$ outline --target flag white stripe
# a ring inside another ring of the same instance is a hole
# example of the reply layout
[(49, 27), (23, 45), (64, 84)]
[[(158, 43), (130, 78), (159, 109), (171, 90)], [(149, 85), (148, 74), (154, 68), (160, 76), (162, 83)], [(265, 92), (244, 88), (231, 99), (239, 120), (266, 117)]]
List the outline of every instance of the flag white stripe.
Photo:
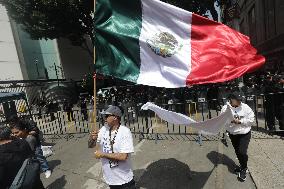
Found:
[[(142, 4), (142, 27), (139, 40), (140, 42), (140, 57), (141, 59), (140, 74), (136, 83), (141, 84), (162, 87), (173, 88), (186, 86), (186, 78), (190, 73), (191, 65), (190, 67), (191, 59), (191, 44), (190, 40), (191, 30), (191, 24), (192, 14), (181, 9), (157, 0), (141, 0)], [(173, 56), (165, 58), (154, 53), (147, 43), (151, 39), (162, 32), (166, 32), (174, 36), (177, 40), (179, 49)]]

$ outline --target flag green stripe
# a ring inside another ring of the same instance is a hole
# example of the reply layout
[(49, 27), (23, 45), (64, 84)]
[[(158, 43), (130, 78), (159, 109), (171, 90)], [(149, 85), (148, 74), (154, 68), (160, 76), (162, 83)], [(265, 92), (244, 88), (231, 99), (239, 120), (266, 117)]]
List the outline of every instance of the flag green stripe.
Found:
[(139, 76), (140, 64), (140, 51), (139, 40), (142, 24), (142, 9), (140, 0), (96, 0), (95, 23), (95, 47), (96, 55), (95, 54), (96, 61), (96, 71), (105, 75), (109, 75), (129, 81), (136, 82)]

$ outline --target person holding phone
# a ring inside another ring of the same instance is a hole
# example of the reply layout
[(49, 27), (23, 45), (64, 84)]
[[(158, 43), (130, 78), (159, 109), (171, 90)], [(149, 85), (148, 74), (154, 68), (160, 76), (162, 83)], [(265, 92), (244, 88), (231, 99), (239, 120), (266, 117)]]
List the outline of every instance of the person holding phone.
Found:
[(247, 164), (248, 160), (248, 156), (247, 152), (249, 143), (251, 138), (251, 127), (253, 124), (255, 120), (255, 116), (253, 110), (246, 104), (242, 102), (242, 97), (240, 93), (239, 92), (235, 92), (229, 95), (229, 100), (226, 105), (222, 108), (222, 112), (226, 112), (225, 111), (228, 105), (230, 107), (233, 114), (234, 118), (231, 122), (226, 128), (226, 129), (229, 134), (229, 138), (230, 138), (236, 154), (239, 161), (240, 166), (236, 168), (235, 169), (235, 173), (238, 174), (238, 178), (241, 182), (246, 180), (246, 175), (248, 171)]
[(132, 135), (130, 129), (120, 124), (122, 113), (119, 107), (115, 106), (110, 106), (107, 110), (102, 113), (105, 119), (106, 125), (102, 127), (99, 131), (95, 130), (92, 132), (90, 138), (88, 142), (88, 147), (96, 147), (96, 143), (100, 144), (95, 152), (95, 156), (97, 159), (101, 159), (103, 172), (103, 177), (106, 183), (109, 185), (110, 189), (136, 189), (135, 184), (133, 172), (131, 166), (131, 155), (134, 151), (133, 140)]

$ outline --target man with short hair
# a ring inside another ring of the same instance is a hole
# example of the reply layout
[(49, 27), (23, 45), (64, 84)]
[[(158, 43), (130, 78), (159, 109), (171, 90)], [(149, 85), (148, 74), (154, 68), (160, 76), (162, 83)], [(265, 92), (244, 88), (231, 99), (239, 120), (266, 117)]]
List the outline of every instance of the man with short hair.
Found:
[(95, 156), (97, 159), (101, 159), (103, 172), (103, 176), (106, 183), (109, 185), (110, 189), (136, 189), (135, 184), (133, 172), (131, 166), (131, 155), (134, 151), (133, 141), (132, 136), (130, 129), (120, 124), (122, 113), (119, 107), (115, 106), (110, 106), (107, 110), (102, 112), (105, 119), (106, 125), (102, 127), (99, 131), (93, 131), (90, 138), (89, 143), (89, 147), (96, 147), (96, 142), (100, 145), (100, 150), (95, 150)]

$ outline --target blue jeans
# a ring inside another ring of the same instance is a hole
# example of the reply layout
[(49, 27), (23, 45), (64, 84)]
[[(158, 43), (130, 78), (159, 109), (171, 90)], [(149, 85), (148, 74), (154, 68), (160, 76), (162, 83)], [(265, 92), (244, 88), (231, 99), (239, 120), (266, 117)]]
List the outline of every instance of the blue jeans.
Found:
[(47, 172), (45, 171), (50, 170), (48, 163), (46, 159), (43, 155), (43, 152), (40, 146), (38, 146), (37, 148), (36, 146), (35, 153), (36, 159), (39, 160), (42, 173), (43, 172)]

